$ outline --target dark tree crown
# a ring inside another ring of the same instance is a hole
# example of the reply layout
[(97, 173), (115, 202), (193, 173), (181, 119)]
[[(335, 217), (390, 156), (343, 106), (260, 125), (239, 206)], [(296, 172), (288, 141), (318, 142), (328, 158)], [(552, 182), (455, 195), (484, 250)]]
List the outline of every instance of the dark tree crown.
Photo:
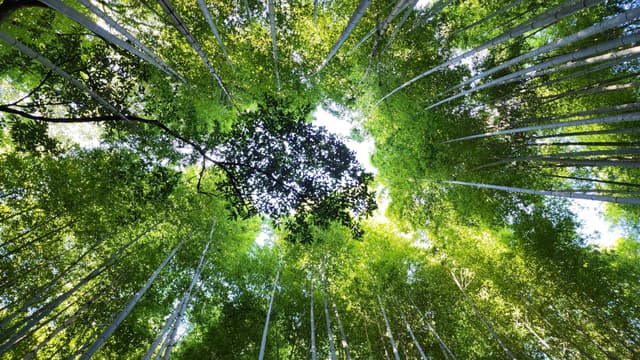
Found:
[[(242, 114), (238, 125), (231, 133), (227, 141), (215, 150), (215, 158), (220, 159), (220, 165), (227, 169), (227, 175), (223, 183), (224, 188), (232, 196), (242, 200), (231, 202), (241, 207), (240, 211), (245, 215), (259, 214), (279, 219), (285, 216), (292, 216), (297, 219), (286, 223), (326, 225), (333, 220), (338, 220), (346, 225), (352, 226), (352, 217), (368, 214), (376, 207), (374, 197), (368, 186), (372, 178), (357, 161), (353, 152), (335, 135), (328, 132), (326, 128), (315, 126), (306, 121), (312, 106), (288, 107), (283, 100), (267, 98), (264, 104), (259, 105), (257, 111)], [(310, 216), (317, 220), (310, 221)]]

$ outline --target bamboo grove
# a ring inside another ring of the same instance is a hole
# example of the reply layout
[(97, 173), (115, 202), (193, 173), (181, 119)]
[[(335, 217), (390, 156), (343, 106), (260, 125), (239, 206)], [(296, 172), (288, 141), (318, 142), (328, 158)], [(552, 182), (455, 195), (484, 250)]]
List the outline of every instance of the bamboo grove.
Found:
[[(640, 4), (634, 0), (321, 0), (221, 0), (0, 0), (0, 356), (4, 359), (174, 358), (195, 359), (640, 359), (640, 116), (639, 109)], [(366, 171), (340, 138), (312, 122), (319, 108), (349, 121), (353, 141), (373, 140), (375, 175)], [(623, 231), (611, 247), (594, 245), (583, 231), (576, 212), (578, 201), (601, 204), (605, 218)]]

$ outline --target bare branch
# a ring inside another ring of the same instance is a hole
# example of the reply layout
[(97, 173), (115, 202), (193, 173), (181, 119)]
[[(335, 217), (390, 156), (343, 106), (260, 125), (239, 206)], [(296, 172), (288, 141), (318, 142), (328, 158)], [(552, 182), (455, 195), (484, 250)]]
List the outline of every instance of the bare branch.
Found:
[(206, 160), (203, 156), (202, 163), (201, 171), (199, 173), (197, 185), (197, 191), (198, 193), (210, 196), (212, 196), (215, 194), (201, 190), (201, 182), (203, 178), (205, 170), (206, 170)]
[(9, 105), (16, 106), (16, 105), (30, 97), (45, 85), (46, 81), (48, 80), (52, 73), (51, 71), (48, 71), (37, 86), (35, 87), (27, 94)]

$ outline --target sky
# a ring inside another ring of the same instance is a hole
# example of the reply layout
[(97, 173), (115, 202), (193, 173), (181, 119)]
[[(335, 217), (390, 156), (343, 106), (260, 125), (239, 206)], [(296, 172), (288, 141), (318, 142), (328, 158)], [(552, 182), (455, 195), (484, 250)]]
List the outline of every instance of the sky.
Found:
[(100, 144), (100, 136), (102, 131), (101, 128), (91, 123), (77, 123), (73, 124), (53, 123), (49, 125), (49, 135), (58, 139), (62, 139), (65, 142), (77, 144), (83, 148), (97, 148)]
[(423, 9), (427, 7), (427, 5), (431, 5), (434, 1), (435, 0), (419, 0), (416, 4), (415, 8), (418, 9)]
[(354, 124), (352, 124), (345, 118), (341, 119), (336, 117), (321, 106), (316, 109), (313, 115), (313, 125), (320, 126), (324, 126), (330, 132), (343, 138), (346, 144), (351, 150), (355, 152), (357, 159), (362, 166), (369, 172), (376, 174), (377, 170), (371, 165), (370, 156), (374, 150), (374, 144), (372, 139), (367, 138), (362, 142), (357, 142), (350, 138), (352, 128), (354, 128)]
[(623, 230), (604, 219), (604, 203), (596, 201), (575, 199), (571, 201), (571, 210), (576, 213), (581, 224), (580, 231), (581, 235), (587, 239), (587, 243), (597, 245), (604, 248), (609, 247), (614, 247), (618, 239), (624, 236)]

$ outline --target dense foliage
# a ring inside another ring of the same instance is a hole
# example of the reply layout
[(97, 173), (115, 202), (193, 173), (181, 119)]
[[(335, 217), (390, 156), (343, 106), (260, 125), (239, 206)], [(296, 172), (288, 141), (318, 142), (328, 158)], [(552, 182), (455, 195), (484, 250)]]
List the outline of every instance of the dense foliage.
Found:
[(222, 187), (231, 187), (230, 193), (236, 196), (231, 202), (242, 204), (245, 200), (257, 213), (277, 218), (296, 212), (297, 217), (304, 216), (310, 210), (320, 208), (334, 199), (338, 202), (329, 210), (317, 215), (328, 222), (339, 219), (338, 213), (350, 210), (357, 216), (371, 213), (375, 205), (373, 195), (368, 189), (371, 178), (356, 161), (355, 156), (340, 139), (323, 128), (309, 124), (305, 120), (310, 111), (308, 105), (300, 109), (286, 110), (284, 105), (273, 99), (269, 99), (263, 104), (258, 104), (258, 111), (241, 114), (237, 126), (228, 134), (229, 139), (213, 150), (213, 157), (222, 160), (216, 161), (216, 165), (224, 167), (226, 174)]
[[(628, 359), (640, 357), (640, 155), (638, 73), (640, 8), (635, 0), (352, 1), (0, 0), (0, 358), (109, 358), (260, 359), (264, 358), (423, 359)], [(575, 200), (603, 203), (605, 217), (624, 231), (611, 247), (597, 246), (581, 231)], [(355, 140), (373, 140), (375, 175), (366, 172), (342, 138), (312, 122), (320, 108), (347, 120)]]

